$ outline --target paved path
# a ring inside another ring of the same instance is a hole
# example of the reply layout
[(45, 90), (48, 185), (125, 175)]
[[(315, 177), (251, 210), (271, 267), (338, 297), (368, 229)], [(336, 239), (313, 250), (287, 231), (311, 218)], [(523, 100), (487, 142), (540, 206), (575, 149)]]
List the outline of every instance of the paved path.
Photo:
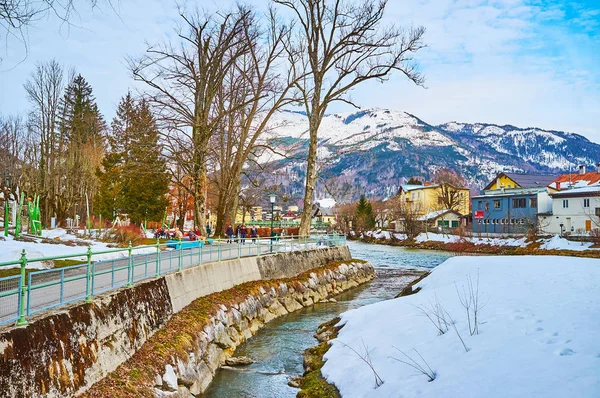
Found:
[[(181, 268), (186, 268), (203, 263), (242, 257), (254, 256), (271, 253), (271, 245), (267, 239), (254, 244), (249, 241), (245, 245), (222, 243), (209, 245), (201, 247), (179, 250), (168, 249), (160, 251), (160, 262), (156, 253), (133, 255), (133, 282), (156, 276), (158, 266), (158, 273), (163, 274)], [(87, 294), (87, 264), (84, 265), (51, 270), (31, 275), (31, 289), (26, 298), (26, 306), (29, 299), (27, 314), (32, 315), (47, 309), (85, 298)], [(96, 295), (126, 285), (129, 280), (129, 257), (104, 261), (93, 262), (92, 294)], [(18, 313), (18, 294), (0, 297), (0, 327), (9, 320), (15, 318)], [(273, 243), (272, 252), (299, 250), (308, 247), (315, 247), (316, 239), (306, 245), (296, 240), (283, 240)], [(11, 282), (18, 286), (18, 278)]]

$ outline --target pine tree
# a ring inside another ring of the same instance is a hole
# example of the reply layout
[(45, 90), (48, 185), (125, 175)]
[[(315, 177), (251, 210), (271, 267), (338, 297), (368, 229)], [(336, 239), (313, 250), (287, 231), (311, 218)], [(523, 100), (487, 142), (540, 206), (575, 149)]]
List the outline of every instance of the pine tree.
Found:
[(147, 220), (160, 220), (167, 205), (166, 194), (168, 190), (169, 179), (159, 143), (159, 133), (153, 116), (147, 103), (143, 100), (137, 103), (129, 93), (120, 102), (116, 116), (111, 125), (112, 129), (109, 139), (110, 151), (104, 158), (102, 168), (98, 172), (102, 185), (98, 197), (101, 211), (109, 214), (118, 213), (126, 213), (134, 223), (138, 223)]
[(364, 195), (361, 196), (357, 205), (356, 212), (357, 227), (360, 229), (372, 229), (375, 225), (375, 220), (371, 203), (367, 201)]
[(60, 129), (65, 143), (64, 176), (64, 189), (59, 198), (59, 207), (66, 215), (71, 216), (71, 211), (77, 210), (80, 215), (85, 215), (86, 195), (89, 199), (91, 207), (98, 187), (97, 169), (101, 164), (104, 152), (104, 142), (103, 135), (106, 129), (106, 125), (97, 107), (91, 86), (81, 75), (76, 75), (67, 87), (61, 105)]
[(136, 106), (135, 113), (133, 135), (129, 145), (128, 158), (124, 165), (124, 184), (123, 195), (126, 202), (124, 206), (133, 221), (138, 222), (148, 220), (160, 220), (168, 203), (166, 197), (169, 187), (169, 176), (166, 171), (166, 165), (165, 160), (161, 154), (161, 147), (159, 143), (159, 132), (154, 118), (150, 110), (148, 103), (142, 100)]

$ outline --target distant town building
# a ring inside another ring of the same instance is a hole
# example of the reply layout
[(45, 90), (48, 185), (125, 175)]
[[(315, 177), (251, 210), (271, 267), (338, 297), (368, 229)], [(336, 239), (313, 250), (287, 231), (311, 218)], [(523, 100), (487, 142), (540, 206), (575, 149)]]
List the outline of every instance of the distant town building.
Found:
[(474, 233), (525, 234), (529, 229), (538, 227), (538, 213), (546, 213), (551, 212), (552, 206), (548, 185), (558, 177), (557, 175), (524, 174), (506, 173), (500, 173), (484, 188), (483, 194), (472, 198), (472, 229)]

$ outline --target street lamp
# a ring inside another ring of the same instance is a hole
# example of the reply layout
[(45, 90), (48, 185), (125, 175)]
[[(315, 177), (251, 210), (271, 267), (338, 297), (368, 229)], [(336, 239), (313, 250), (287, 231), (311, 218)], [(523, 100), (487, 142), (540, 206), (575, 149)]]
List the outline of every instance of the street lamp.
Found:
[(4, 202), (4, 236), (6, 237), (8, 236), (9, 220), (9, 204), (8, 199), (9, 201), (10, 183), (11, 183), (10, 179), (10, 175), (6, 169), (4, 172), (3, 184), (4, 186), (4, 198), (3, 196)]
[(272, 252), (273, 239), (274, 235), (273, 229), (274, 219), (274, 204), (277, 197), (277, 195), (272, 193), (273, 194), (268, 194), (271, 205), (271, 227), (270, 229), (271, 233), (270, 248), (270, 252)]
[(564, 224), (562, 223), (558, 224), (560, 225), (560, 237), (562, 237), (563, 236)]

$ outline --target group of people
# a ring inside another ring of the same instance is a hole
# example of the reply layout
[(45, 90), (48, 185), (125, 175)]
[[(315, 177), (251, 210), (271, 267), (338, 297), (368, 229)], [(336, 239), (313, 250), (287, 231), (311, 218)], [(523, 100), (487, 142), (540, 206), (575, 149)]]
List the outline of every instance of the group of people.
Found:
[(258, 238), (258, 230), (254, 225), (249, 229), (245, 224), (237, 225), (234, 230), (232, 225), (228, 223), (225, 233), (227, 237), (227, 243), (232, 243), (237, 242), (239, 238), (242, 244), (245, 244), (245, 242), (248, 237), (252, 239), (252, 243), (256, 243), (256, 239)]
[[(154, 236), (155, 238), (172, 239), (183, 239), (185, 234), (178, 228), (175, 228), (172, 232), (167, 229), (160, 227), (155, 231)], [(201, 235), (200, 231), (198, 228), (191, 230), (187, 233), (187, 235), (190, 241), (194, 241), (198, 239)], [(206, 227), (206, 236), (210, 236), (212, 232), (208, 224)]]

